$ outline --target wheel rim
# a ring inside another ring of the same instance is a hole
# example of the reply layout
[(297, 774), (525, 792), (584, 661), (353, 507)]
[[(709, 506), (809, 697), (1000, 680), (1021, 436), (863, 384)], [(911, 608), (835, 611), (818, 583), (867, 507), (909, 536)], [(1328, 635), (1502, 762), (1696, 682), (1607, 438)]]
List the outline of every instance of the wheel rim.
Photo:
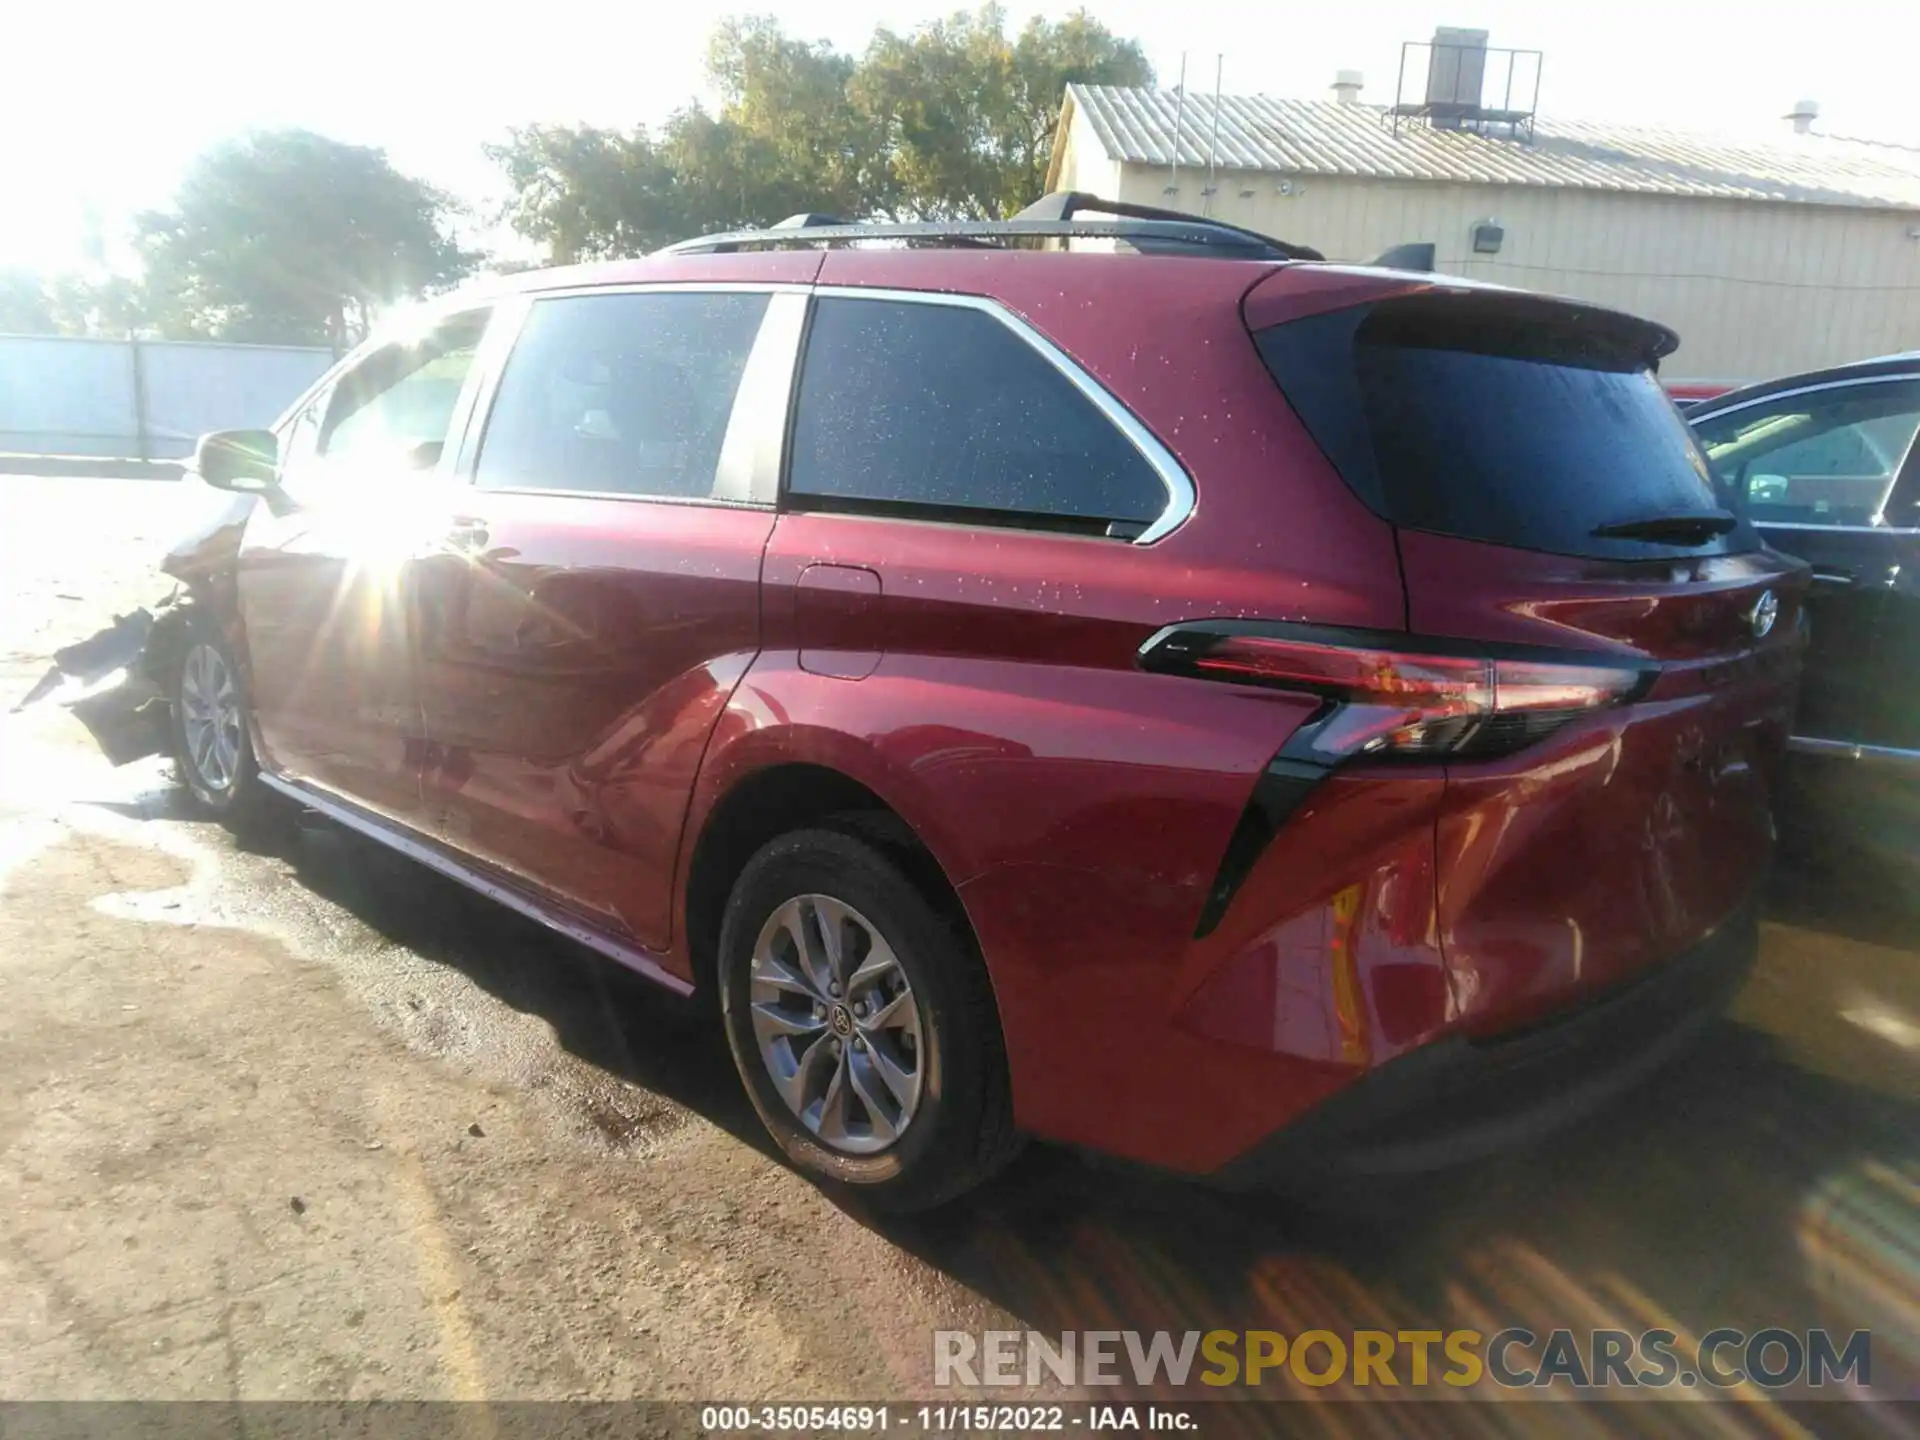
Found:
[(190, 648), (183, 665), (181, 686), (182, 726), (187, 760), (200, 784), (213, 792), (226, 792), (232, 787), (239, 768), (242, 720), (236, 684), (229, 666), (218, 650), (203, 642)]
[(778, 1093), (796, 1118), (825, 1145), (847, 1154), (872, 1154), (895, 1144), (913, 1121), (921, 1096), (924, 1047), (919, 1009), (899, 958), (871, 922), (846, 903), (822, 894), (795, 896), (772, 912), (755, 943), (749, 974), (750, 1016), (761, 1059)]

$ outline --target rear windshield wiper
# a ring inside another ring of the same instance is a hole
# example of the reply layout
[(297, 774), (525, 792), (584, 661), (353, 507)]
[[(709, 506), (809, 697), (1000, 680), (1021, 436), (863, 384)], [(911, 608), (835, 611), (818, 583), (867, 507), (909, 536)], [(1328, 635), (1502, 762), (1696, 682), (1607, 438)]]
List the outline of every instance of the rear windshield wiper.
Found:
[(1712, 509), (1692, 512), (1670, 512), (1600, 525), (1590, 532), (1594, 538), (1636, 540), (1683, 545), (1697, 545), (1730, 532), (1738, 523), (1738, 518), (1727, 510)]

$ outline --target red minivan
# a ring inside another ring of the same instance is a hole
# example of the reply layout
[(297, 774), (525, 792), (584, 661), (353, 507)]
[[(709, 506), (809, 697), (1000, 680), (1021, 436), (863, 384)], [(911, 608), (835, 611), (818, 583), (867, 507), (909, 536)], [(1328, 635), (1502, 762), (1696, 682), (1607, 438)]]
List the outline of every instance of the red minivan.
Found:
[(1347, 266), (1212, 222), (1061, 196), (1010, 222), (943, 226), (792, 225), (692, 242), (646, 260), (531, 273), (456, 295), (358, 350), (268, 431), (203, 439), (200, 478), (252, 498), (171, 562), (196, 595), (155, 648), (184, 782), (208, 809), (232, 814), (277, 791), (713, 1006), (764, 1123), (800, 1169), (897, 1207), (937, 1204), (991, 1173), (1027, 1134), (1238, 1183), (1402, 1174), (1472, 1157), (1589, 1108), (1666, 1057), (1732, 989), (1755, 950), (1754, 890), (1770, 849), (1769, 787), (1791, 716), (1807, 574), (1717, 505), (1702, 454), (1654, 376), (1671, 332), (1594, 306), (1424, 274)]

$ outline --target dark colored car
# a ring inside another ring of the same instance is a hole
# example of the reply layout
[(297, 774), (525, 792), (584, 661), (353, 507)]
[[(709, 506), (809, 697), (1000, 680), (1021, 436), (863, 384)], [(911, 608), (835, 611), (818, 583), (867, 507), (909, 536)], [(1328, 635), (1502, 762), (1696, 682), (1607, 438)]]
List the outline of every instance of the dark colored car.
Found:
[(1705, 381), (1666, 381), (1664, 386), (1677, 408), (1685, 412), (1725, 393), (1734, 387), (1725, 383)]
[(1774, 548), (1802, 557), (1813, 567), (1808, 606), (1814, 630), (1795, 748), (1814, 753), (1893, 752), (1886, 758), (1920, 764), (1920, 445), (1920, 353), (1794, 376), (1744, 388), (1702, 403), (1688, 414), (1718, 480)]
[(1798, 768), (1816, 793), (1835, 802), (1849, 831), (1897, 854), (1920, 856), (1920, 444), (1920, 351), (1766, 382), (1711, 399), (1687, 412), (1727, 499), (1746, 513), (1771, 546), (1807, 561), (1813, 569), (1808, 611), (1812, 629), (1806, 677), (1792, 748), (1807, 758)]
[[(1789, 731), (1806, 572), (1717, 505), (1701, 452), (1651, 372), (1675, 338), (1658, 326), (1589, 306), (1426, 275), (1335, 265), (1241, 231), (1148, 213), (1087, 221), (1075, 200), (999, 225), (778, 230), (694, 242), (648, 260), (527, 274), (454, 299), (349, 357), (274, 429), (204, 440), (200, 476), (263, 500), (174, 564), (198, 602), (158, 645), (184, 779), (215, 812), (278, 791), (716, 1007), (755, 1107), (795, 1165), (896, 1206), (936, 1203), (990, 1173), (1027, 1134), (1231, 1181), (1410, 1172), (1476, 1154), (1584, 1110), (1665, 1058), (1736, 983), (1756, 944), (1752, 892), (1770, 845), (1769, 780)], [(1112, 254), (1031, 248), (1072, 236), (1099, 236)]]

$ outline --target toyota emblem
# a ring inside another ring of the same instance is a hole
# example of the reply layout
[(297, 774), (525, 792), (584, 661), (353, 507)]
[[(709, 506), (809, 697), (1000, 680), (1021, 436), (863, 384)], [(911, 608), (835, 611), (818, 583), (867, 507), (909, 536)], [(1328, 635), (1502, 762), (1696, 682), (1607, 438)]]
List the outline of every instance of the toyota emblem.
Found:
[(1752, 607), (1749, 617), (1754, 638), (1761, 639), (1768, 635), (1778, 619), (1779, 603), (1776, 594), (1770, 589), (1761, 594)]

